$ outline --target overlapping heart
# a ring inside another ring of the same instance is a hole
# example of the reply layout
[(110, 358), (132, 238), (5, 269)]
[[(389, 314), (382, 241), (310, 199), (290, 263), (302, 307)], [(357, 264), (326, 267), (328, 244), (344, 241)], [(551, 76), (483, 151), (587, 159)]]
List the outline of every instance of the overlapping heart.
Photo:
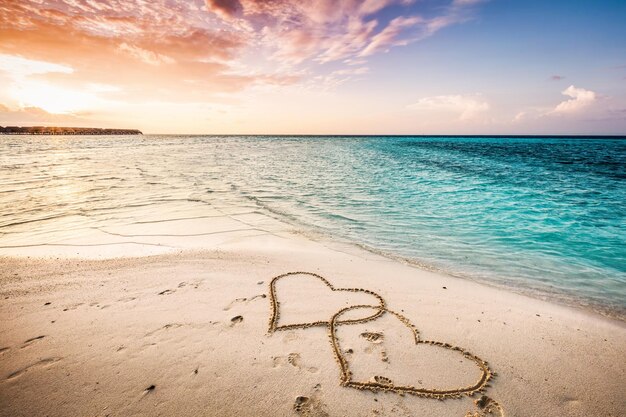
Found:
[(396, 317), (412, 334), (415, 344), (427, 344), (441, 349), (445, 349), (457, 352), (465, 358), (474, 362), (481, 371), (481, 377), (473, 384), (465, 387), (444, 389), (426, 388), (420, 388), (410, 385), (399, 385), (392, 383), (386, 377), (383, 382), (375, 381), (353, 381), (349, 363), (341, 347), (337, 332), (341, 316), (349, 311), (361, 309), (371, 309), (373, 306), (357, 305), (344, 308), (335, 314), (331, 319), (329, 325), (329, 331), (330, 341), (341, 371), (341, 385), (361, 389), (368, 389), (374, 391), (393, 391), (399, 393), (405, 393), (440, 399), (453, 397), (457, 398), (464, 394), (471, 395), (482, 390), (492, 377), (492, 373), (485, 361), (459, 347), (453, 346), (449, 344), (435, 341), (421, 340), (417, 328), (411, 324), (409, 320), (400, 314), (387, 309), (383, 309), (383, 314), (389, 314)]
[[(377, 392), (384, 391), (438, 399), (457, 398), (465, 395), (469, 396), (483, 392), (494, 375), (485, 361), (462, 348), (438, 341), (422, 340), (418, 330), (408, 319), (400, 314), (388, 309), (383, 298), (375, 292), (360, 288), (337, 288), (324, 278), (318, 274), (307, 272), (290, 272), (274, 277), (270, 283), (270, 293), (271, 313), (269, 323), (269, 332), (293, 329), (302, 329), (317, 326), (327, 326), (331, 345), (341, 373), (340, 382), (342, 386)], [(373, 321), (387, 314), (394, 316), (410, 331), (415, 345), (424, 344), (456, 352), (464, 358), (474, 362), (480, 370), (481, 375), (475, 383), (464, 387), (454, 388), (421, 388), (408, 384), (396, 384), (389, 378), (380, 376), (368, 381), (353, 380), (349, 361), (341, 347), (337, 330), (340, 325), (351, 325)], [(279, 326), (280, 308), (275, 284), (280, 280), (300, 275), (313, 277), (319, 280), (333, 292), (359, 292), (371, 295), (378, 301), (377, 305), (354, 305), (342, 308), (327, 319), (308, 322), (283, 324)], [(503, 408), (494, 400), (484, 395), (475, 401), (480, 411), (473, 414), (467, 413), (470, 417), (496, 414), (504, 416)], [(360, 315), (355, 318), (341, 319), (345, 315), (360, 310), (373, 310), (373, 313)]]
[(271, 314), (269, 322), (269, 332), (302, 328), (306, 328), (318, 326), (328, 326), (329, 320), (320, 320), (312, 322), (283, 324), (282, 326), (278, 324), (280, 316), (280, 303), (278, 300), (276, 292), (276, 284), (281, 280), (289, 277), (294, 278), (298, 276), (310, 276), (319, 280), (333, 292), (343, 292), (362, 293), (370, 295), (377, 299), (378, 303), (376, 306), (377, 311), (370, 315), (360, 318), (353, 319), (337, 320), (337, 324), (343, 324), (360, 323), (373, 320), (383, 314), (385, 307), (385, 300), (378, 294), (369, 290), (358, 288), (336, 288), (324, 278), (318, 274), (307, 272), (289, 272), (275, 277), (271, 280), (269, 297), (271, 305)]

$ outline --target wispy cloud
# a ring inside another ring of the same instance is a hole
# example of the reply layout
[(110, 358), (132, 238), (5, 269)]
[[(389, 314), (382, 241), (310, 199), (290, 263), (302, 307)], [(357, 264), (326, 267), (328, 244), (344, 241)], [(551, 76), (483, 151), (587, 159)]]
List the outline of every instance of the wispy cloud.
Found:
[(407, 106), (408, 109), (417, 111), (430, 112), (444, 112), (456, 114), (459, 120), (467, 121), (476, 118), (489, 110), (490, 106), (487, 102), (475, 96), (457, 95), (442, 95), (422, 98), (415, 103)]
[[(91, 77), (94, 82), (109, 82), (108, 67), (124, 64), (126, 73), (133, 64), (127, 58), (148, 66), (161, 67), (163, 85), (174, 84), (176, 79), (193, 80), (195, 84), (202, 84), (203, 77), (213, 91), (220, 85), (227, 91), (274, 78), (280, 74), (290, 80), (305, 67), (312, 76), (321, 75), (317, 68), (322, 64), (333, 62), (343, 66), (345, 61), (365, 58), (427, 37), (446, 27), (467, 19), (472, 8), (478, 2), (474, 0), (443, 0), (435, 6), (418, 3), (414, 0), (194, 0), (174, 3), (168, 0), (134, 1), (112, 0), (93, 1), (83, 0), (59, 0), (43, 3), (39, 0), (25, 0), (3, 4), (0, 22), (3, 39), (0, 52), (11, 55), (22, 53), (27, 59), (63, 62), (76, 69), (77, 76)], [(255, 59), (260, 70), (244, 79), (231, 76), (239, 61)], [(210, 63), (198, 73), (198, 63)], [(212, 81), (221, 77), (219, 84)], [(154, 68), (150, 75), (156, 78)]]
[[(415, 0), (149, 0), (134, 1), (128, 0), (21, 0), (0, 3), (0, 83), (9, 82), (0, 93), (0, 100), (16, 108), (40, 107), (50, 113), (61, 112), (68, 114), (79, 108), (113, 107), (133, 110), (135, 104), (149, 110), (149, 103), (217, 103), (227, 100), (250, 100), (245, 94), (261, 91), (284, 91), (293, 86), (301, 91), (330, 90), (351, 80), (370, 77), (376, 67), (369, 64), (377, 55), (427, 38), (448, 27), (471, 19), (478, 0), (436, 0), (428, 3)], [(471, 117), (472, 110), (460, 112), (462, 117)], [(17, 81), (14, 75), (19, 73), (23, 79)], [(103, 89), (93, 88), (94, 84), (107, 87)]]
[(157, 66), (163, 64), (171, 64), (175, 62), (173, 58), (151, 51), (133, 45), (129, 45), (127, 42), (122, 42), (119, 46), (119, 51), (127, 53), (131, 56), (147, 64)]
[(410, 41), (402, 38), (401, 35), (405, 29), (413, 27), (419, 23), (423, 23), (423, 19), (414, 15), (413, 17), (398, 17), (394, 19), (381, 31), (372, 37), (371, 41), (363, 48), (359, 54), (360, 57), (368, 56), (381, 51), (385, 51), (394, 46), (405, 45)]
[(37, 60), (27, 59), (20, 56), (4, 54), (0, 54), (0, 70), (7, 73), (14, 78), (20, 78), (35, 74), (58, 73), (64, 73), (69, 74), (74, 72), (74, 69), (68, 66), (56, 64), (56, 63)]

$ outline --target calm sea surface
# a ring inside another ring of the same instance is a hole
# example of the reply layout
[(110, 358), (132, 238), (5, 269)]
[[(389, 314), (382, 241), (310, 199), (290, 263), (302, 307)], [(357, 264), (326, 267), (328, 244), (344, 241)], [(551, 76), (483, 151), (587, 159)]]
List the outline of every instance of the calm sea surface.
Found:
[(238, 204), (270, 211), (300, 225), (380, 251), (411, 259), (458, 276), (495, 283), (543, 296), (586, 305), (626, 318), (626, 140), (615, 139), (344, 137), (282, 137), (150, 136), (0, 136), (0, 242), (12, 233), (35, 230), (57, 218), (81, 215), (85, 222), (102, 224), (128, 215), (129, 209), (169, 202), (198, 202), (210, 205)]

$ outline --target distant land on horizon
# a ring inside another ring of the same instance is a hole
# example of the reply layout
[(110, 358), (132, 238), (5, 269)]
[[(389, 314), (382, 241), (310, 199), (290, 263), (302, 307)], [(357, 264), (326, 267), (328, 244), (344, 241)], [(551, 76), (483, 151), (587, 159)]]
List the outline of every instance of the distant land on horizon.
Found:
[(26, 126), (22, 127), (16, 126), (8, 126), (4, 127), (0, 126), (0, 134), (21, 135), (140, 135), (144, 134), (140, 130), (134, 129), (119, 129), (101, 128), (79, 127), (66, 127), (44, 126)]
[[(280, 133), (280, 134), (220, 133), (178, 133), (174, 134), (148, 133), (148, 135), (157, 136), (167, 135), (174, 136), (219, 136), (232, 137), (247, 136), (270, 137), (401, 137), (424, 138), (508, 138), (512, 139), (519, 138), (575, 138), (582, 139), (586, 138), (593, 139), (626, 139), (626, 134), (571, 134), (567, 135), (563, 134), (312, 134), (308, 133), (292, 134)], [(143, 131), (136, 129), (127, 129), (80, 127), (46, 126), (0, 126), (0, 134), (13, 135), (144, 135)]]

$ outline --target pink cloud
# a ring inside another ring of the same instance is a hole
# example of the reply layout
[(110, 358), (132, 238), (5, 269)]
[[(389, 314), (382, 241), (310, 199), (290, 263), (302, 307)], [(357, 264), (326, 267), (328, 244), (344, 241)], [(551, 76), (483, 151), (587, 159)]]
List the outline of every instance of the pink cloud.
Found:
[(387, 50), (393, 46), (406, 44), (408, 42), (400, 38), (402, 31), (407, 28), (413, 27), (417, 24), (423, 22), (423, 19), (416, 17), (399, 17), (394, 19), (380, 32), (373, 37), (368, 45), (360, 52), (359, 56), (368, 56), (380, 51)]
[(239, 0), (206, 0), (206, 5), (209, 10), (213, 11), (219, 15), (224, 18), (232, 18), (238, 15), (242, 12), (242, 6)]
[(267, 56), (297, 64), (310, 60), (323, 63), (373, 55), (399, 45), (404, 45), (431, 35), (441, 29), (464, 19), (463, 8), (475, 4), (477, 1), (454, 2), (440, 9), (440, 14), (427, 18), (417, 15), (398, 15), (385, 25), (381, 25), (376, 14), (392, 5), (401, 7), (396, 13), (408, 12), (404, 7), (413, 4), (416, 0), (273, 0), (207, 0), (206, 7), (216, 15), (245, 21), (250, 29), (262, 35), (257, 40), (261, 48), (272, 50)]
[(64, 124), (69, 123), (81, 123), (87, 120), (82, 116), (89, 116), (85, 114), (54, 114), (37, 107), (22, 107), (12, 109), (5, 105), (0, 103), (0, 126), (40, 125), (52, 125), (56, 123)]
[[(71, 66), (76, 71), (65, 77), (46, 75), (48, 81), (63, 82), (115, 84), (130, 95), (140, 92), (145, 95), (170, 99), (174, 96), (190, 98), (215, 93), (239, 91), (257, 83), (283, 84), (303, 79), (302, 74), (319, 75), (316, 69), (319, 63), (336, 62), (340, 65), (363, 65), (367, 57), (430, 36), (438, 30), (461, 20), (460, 9), (476, 1), (447, 2), (447, 7), (437, 9), (437, 15), (426, 18), (419, 15), (419, 4), (412, 0), (199, 0), (180, 1), (162, 0), (138, 1), (114, 0), (21, 0), (5, 2), (0, 6), (0, 53)], [(259, 61), (246, 67), (259, 70), (237, 73), (244, 59)], [(386, 9), (396, 13), (396, 17), (380, 17), (378, 13)], [(418, 10), (408, 13), (407, 6), (414, 4)]]
[(556, 106), (552, 113), (559, 114), (566, 114), (575, 113), (593, 104), (597, 98), (597, 94), (593, 91), (580, 88), (571, 85), (561, 93), (572, 98), (562, 102)]

